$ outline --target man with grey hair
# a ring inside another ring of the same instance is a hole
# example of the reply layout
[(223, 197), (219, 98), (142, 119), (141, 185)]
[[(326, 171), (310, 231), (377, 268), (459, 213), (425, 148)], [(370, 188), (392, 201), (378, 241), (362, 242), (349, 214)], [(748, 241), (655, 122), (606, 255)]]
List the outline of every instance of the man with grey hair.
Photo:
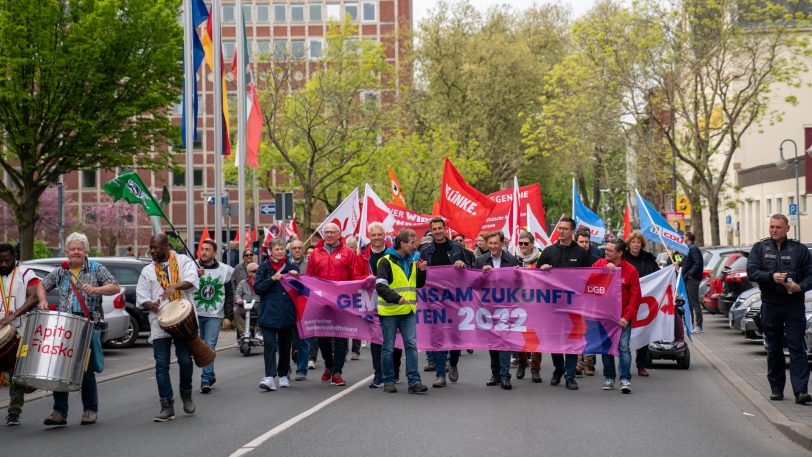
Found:
[[(100, 328), (102, 317), (101, 295), (116, 295), (120, 290), (117, 280), (104, 265), (88, 259), (89, 243), (87, 236), (78, 232), (73, 232), (64, 240), (68, 261), (63, 267), (52, 270), (43, 281), (43, 287), (47, 291), (57, 288), (59, 292), (58, 311), (86, 317), (94, 322), (94, 328)], [(91, 366), (85, 372), (82, 382), (82, 401), (84, 410), (81, 421), (83, 425), (93, 424), (97, 421), (98, 403), (97, 387), (94, 370)], [(54, 401), (53, 412), (45, 419), (44, 424), (51, 426), (65, 426), (68, 413), (68, 392), (53, 392)]]
[[(339, 226), (334, 223), (327, 223), (323, 230), (323, 239), (318, 242), (308, 261), (306, 274), (325, 280), (340, 281), (363, 279), (369, 276), (369, 269), (361, 257), (353, 250), (344, 244)], [(332, 385), (345, 386), (346, 382), (341, 376), (347, 349), (347, 340), (343, 338), (319, 337), (319, 344), (325, 363), (325, 370), (322, 376), (322, 382), (331, 382)]]

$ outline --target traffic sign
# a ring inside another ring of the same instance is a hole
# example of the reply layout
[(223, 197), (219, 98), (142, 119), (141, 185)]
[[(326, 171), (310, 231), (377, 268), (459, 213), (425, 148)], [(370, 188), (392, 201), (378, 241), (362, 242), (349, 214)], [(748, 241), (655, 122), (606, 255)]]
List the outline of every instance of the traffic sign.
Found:
[(685, 217), (690, 217), (691, 209), (691, 205), (689, 199), (685, 196), (681, 195), (677, 197), (676, 206), (676, 211), (681, 212), (687, 216)]
[[(221, 198), (221, 205), (227, 205), (229, 201), (228, 196), (224, 194)], [(212, 196), (207, 197), (207, 200), (208, 204), (213, 205), (215, 204), (215, 198), (212, 194)]]
[(731, 215), (727, 215), (725, 219), (725, 221), (726, 225), (732, 225), (732, 217)]
[(789, 215), (797, 215), (798, 213), (798, 207), (797, 203), (792, 203), (790, 204), (789, 205)]
[(259, 205), (259, 211), (261, 215), (275, 215), (276, 210), (276, 206), (272, 203), (273, 204), (263, 204)]

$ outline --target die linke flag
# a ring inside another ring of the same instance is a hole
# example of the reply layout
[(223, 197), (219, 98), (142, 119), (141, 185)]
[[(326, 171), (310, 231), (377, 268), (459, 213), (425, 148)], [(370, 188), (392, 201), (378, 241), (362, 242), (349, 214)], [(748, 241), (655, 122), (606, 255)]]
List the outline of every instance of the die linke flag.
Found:
[(395, 220), (388, 207), (378, 195), (374, 191), (369, 184), (365, 184), (365, 190), (362, 207), (359, 232), (359, 238), (361, 242), (365, 244), (370, 242), (368, 235), (368, 225), (374, 222), (379, 222), (383, 224), (385, 233), (390, 234), (394, 231)]
[[(222, 111), (221, 115), (223, 120), (223, 146), (222, 155), (231, 155), (231, 149), (229, 133), (229, 119), (228, 102), (225, 72), (222, 73), (221, 91), (222, 95)], [(212, 12), (210, 12), (208, 18), (201, 40), (205, 55), (205, 59), (210, 70), (214, 71), (214, 56), (212, 22)], [(224, 63), (222, 50), (221, 46), (221, 53), (220, 68), (224, 70)]]
[(440, 205), (440, 214), (446, 218), (449, 226), (469, 238), (476, 239), (481, 228), (493, 209), (496, 203), (467, 183), (448, 158), (446, 158), (441, 186)]
[(688, 254), (688, 246), (684, 243), (683, 238), (652, 205), (648, 202), (635, 189), (638, 205), (638, 212), (640, 220), (640, 227), (642, 235), (650, 241), (663, 243), (669, 250), (676, 251), (684, 255)]
[(573, 202), (573, 218), (576, 222), (576, 227), (583, 226), (587, 227), (590, 231), (590, 241), (601, 244), (604, 240), (606, 230), (604, 221), (600, 217), (582, 203), (574, 178), (572, 188)]
[(390, 179), (390, 184), (392, 196), (392, 204), (397, 207), (404, 208), (406, 207), (405, 201), (399, 181), (393, 170), (390, 168), (388, 168)]

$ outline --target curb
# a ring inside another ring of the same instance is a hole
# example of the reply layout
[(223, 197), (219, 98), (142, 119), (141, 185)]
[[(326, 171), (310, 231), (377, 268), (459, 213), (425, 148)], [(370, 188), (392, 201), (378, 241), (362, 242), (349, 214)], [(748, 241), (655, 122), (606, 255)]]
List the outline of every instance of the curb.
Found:
[[(149, 370), (154, 368), (154, 363), (140, 366), (118, 372), (100, 376), (96, 378), (98, 384), (118, 379)], [(38, 390), (30, 394), (25, 395), (25, 403), (51, 396), (52, 392)], [(214, 350), (218, 353), (229, 349), (237, 348), (239, 346), (235, 343), (233, 343), (216, 349)], [(10, 400), (0, 401), (0, 410), (8, 408)], [(177, 358), (173, 357), (170, 361), (170, 365), (177, 363)]]
[(806, 449), (812, 450), (812, 426), (802, 423), (789, 420), (787, 416), (772, 404), (769, 400), (734, 371), (728, 365), (714, 354), (697, 338), (691, 343), (720, 375), (724, 378), (742, 395), (755, 406), (758, 411), (783, 434), (792, 441)]

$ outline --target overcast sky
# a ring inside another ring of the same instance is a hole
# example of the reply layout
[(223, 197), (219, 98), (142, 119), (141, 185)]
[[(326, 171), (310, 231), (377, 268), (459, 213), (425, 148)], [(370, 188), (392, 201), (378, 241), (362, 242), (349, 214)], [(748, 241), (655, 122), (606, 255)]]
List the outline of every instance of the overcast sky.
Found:
[[(548, 1), (541, 2), (533, 0), (471, 0), (471, 3), (482, 11), (486, 11), (490, 7), (495, 5), (506, 4), (510, 5), (519, 10), (526, 9), (536, 3), (551, 3)], [(598, 0), (560, 0), (557, 2), (568, 6), (572, 11), (574, 17), (578, 17), (591, 8)], [(425, 16), (438, 2), (438, 0), (413, 0), (413, 12), (416, 20), (415, 24), (418, 24)]]

